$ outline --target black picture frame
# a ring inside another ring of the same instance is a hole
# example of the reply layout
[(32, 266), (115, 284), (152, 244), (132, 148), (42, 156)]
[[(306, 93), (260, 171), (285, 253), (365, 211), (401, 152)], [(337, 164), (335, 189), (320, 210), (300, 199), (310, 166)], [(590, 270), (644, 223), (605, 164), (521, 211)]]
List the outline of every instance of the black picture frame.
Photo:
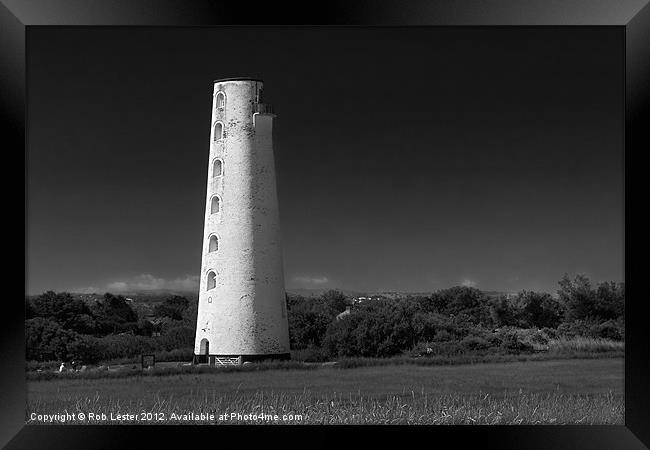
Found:
[[(587, 448), (591, 449), (644, 448), (650, 444), (650, 364), (648, 358), (648, 328), (645, 324), (644, 297), (640, 290), (642, 264), (627, 264), (645, 249), (646, 238), (640, 229), (643, 222), (631, 220), (632, 205), (644, 205), (643, 193), (633, 187), (632, 182), (643, 180), (641, 156), (649, 147), (650, 123), (648, 103), (650, 87), (650, 5), (644, 0), (594, 1), (503, 0), (463, 1), (452, 0), (436, 1), (418, 0), (332, 1), (320, 4), (302, 3), (300, 7), (290, 4), (211, 1), (146, 0), (2, 0), (0, 7), (0, 52), (3, 141), (8, 142), (4, 152), (18, 154), (19, 148), (28, 149), (26, 129), (26, 99), (29, 92), (26, 82), (26, 57), (29, 50), (28, 28), (44, 26), (133, 26), (184, 27), (238, 25), (399, 26), (617, 26), (625, 36), (625, 61), (620, 61), (626, 74), (625, 136), (625, 206), (625, 269), (625, 280), (628, 293), (626, 309), (625, 392), (625, 426), (413, 427), (405, 429), (414, 445), (417, 439), (437, 446), (446, 441), (455, 448), (470, 445), (493, 448)], [(223, 445), (228, 436), (235, 445), (252, 430), (235, 427), (67, 426), (25, 426), (24, 320), (22, 299), (11, 297), (12, 312), (5, 316), (1, 353), (4, 357), (0, 442), (10, 448), (129, 448), (142, 439), (149, 445), (156, 441), (168, 443), (178, 439), (186, 445), (205, 439), (212, 445)], [(254, 427), (254, 433), (271, 432), (283, 440), (296, 439), (296, 431), (311, 441), (322, 427)], [(395, 432), (394, 427), (372, 427), (371, 434), (380, 440)], [(336, 436), (341, 427), (324, 431), (330, 436)]]

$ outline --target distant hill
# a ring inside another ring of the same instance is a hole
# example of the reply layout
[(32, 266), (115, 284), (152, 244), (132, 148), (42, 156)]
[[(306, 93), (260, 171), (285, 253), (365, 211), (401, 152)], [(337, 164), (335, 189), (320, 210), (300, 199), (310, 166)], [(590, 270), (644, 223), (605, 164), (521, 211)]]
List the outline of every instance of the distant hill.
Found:
[[(342, 289), (333, 289), (343, 292), (346, 296), (353, 297), (367, 296), (368, 297), (383, 297), (389, 299), (399, 299), (409, 297), (420, 297), (431, 296), (435, 291), (423, 292), (411, 292), (389, 291), (361, 291)], [(301, 289), (287, 289), (286, 292), (290, 295), (297, 295), (305, 297), (317, 297), (321, 295), (325, 292), (332, 289)], [(500, 291), (481, 291), (489, 297), (494, 297), (512, 295), (511, 293)]]
[(328, 288), (314, 289), (310, 289), (296, 288), (294, 289), (286, 289), (287, 294), (301, 296), (309, 298), (310, 297), (317, 297), (330, 290), (336, 290), (340, 291), (347, 296), (353, 296), (364, 295), (364, 293), (360, 291), (347, 290), (343, 289), (334, 289)]
[[(130, 305), (139, 315), (144, 316), (152, 314), (155, 307), (166, 299), (175, 295), (182, 296), (191, 301), (198, 301), (198, 292), (167, 290), (146, 290), (144, 291), (122, 292), (110, 292), (111, 294), (125, 297)], [(69, 292), (73, 297), (80, 299), (89, 305), (94, 303), (103, 299), (105, 293), (79, 293)], [(37, 295), (31, 295), (27, 298), (32, 299), (39, 296)]]
[[(138, 313), (145, 315), (151, 314), (156, 306), (168, 298), (175, 295), (182, 296), (191, 301), (198, 301), (198, 292), (192, 291), (158, 290), (146, 290), (144, 291), (122, 292), (114, 292), (113, 295), (120, 295), (126, 298), (127, 300)], [(345, 289), (335, 289), (341, 291), (345, 295), (349, 297), (359, 297), (363, 296), (372, 297), (383, 297), (389, 299), (399, 299), (411, 296), (415, 297), (422, 296), (430, 296), (433, 292), (409, 292), (387, 291), (361, 291)], [(295, 288), (297, 289), (286, 289), (287, 294), (309, 298), (319, 297), (325, 292), (332, 289), (311, 289)], [(70, 293), (73, 297), (78, 298), (89, 304), (95, 303), (97, 301), (103, 299), (104, 293)], [(508, 292), (494, 291), (482, 291), (489, 297), (506, 296)], [(27, 298), (33, 298), (37, 295), (31, 295)]]

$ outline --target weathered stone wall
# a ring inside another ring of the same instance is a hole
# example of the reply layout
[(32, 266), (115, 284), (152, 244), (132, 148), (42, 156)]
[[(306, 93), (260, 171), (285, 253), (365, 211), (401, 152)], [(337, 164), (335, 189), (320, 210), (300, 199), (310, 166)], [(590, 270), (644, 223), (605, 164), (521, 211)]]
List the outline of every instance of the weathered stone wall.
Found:
[[(202, 354), (201, 341), (207, 338), (211, 355), (256, 355), (285, 353), (289, 351), (288, 327), (286, 310), (272, 137), (273, 114), (253, 114), (257, 95), (262, 88), (262, 82), (250, 80), (215, 81), (214, 88), (202, 263), (195, 354)], [(214, 161), (218, 158), (222, 160), (222, 176), (213, 177)], [(216, 288), (208, 289), (208, 274), (211, 270), (217, 273)], [(214, 233), (218, 238), (218, 251), (209, 252), (209, 239)], [(218, 121), (223, 124), (224, 139), (215, 139), (215, 125)], [(219, 213), (210, 212), (213, 195), (220, 196)], [(225, 94), (225, 109), (217, 109), (217, 95), (220, 91)]]

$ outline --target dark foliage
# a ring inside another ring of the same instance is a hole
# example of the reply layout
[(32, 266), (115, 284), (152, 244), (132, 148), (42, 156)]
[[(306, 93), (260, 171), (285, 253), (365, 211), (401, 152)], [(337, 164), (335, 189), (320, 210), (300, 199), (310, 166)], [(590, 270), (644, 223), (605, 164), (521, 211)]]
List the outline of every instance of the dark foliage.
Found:
[(447, 289), (441, 290), (435, 293), (430, 297), (422, 299), (421, 304), (424, 310), (441, 314), (452, 316), (456, 316), (461, 315), (465, 316), (474, 323), (487, 325), (491, 323), (491, 319), (488, 298), (483, 292), (475, 288), (461, 286), (458, 286)]
[(155, 312), (156, 316), (163, 317), (168, 317), (174, 320), (182, 320), (185, 312), (189, 307), (190, 303), (188, 299), (184, 297), (175, 295), (166, 299), (165, 299), (163, 303), (159, 305), (155, 308)]
[(586, 275), (577, 275), (572, 281), (566, 274), (559, 283), (558, 295), (565, 308), (567, 321), (582, 320), (607, 320), (620, 318), (624, 316), (625, 287), (623, 283), (606, 282), (600, 284), (594, 289)]
[(134, 332), (138, 329), (137, 324), (138, 318), (137, 314), (131, 307), (123, 296), (116, 296), (107, 292), (103, 299), (95, 304), (93, 310), (93, 314), (97, 321), (98, 327), (98, 331), (103, 334), (109, 332), (115, 333), (124, 332)]
[[(286, 295), (291, 348), (306, 362), (345, 357), (387, 357), (404, 353), (427, 356), (449, 356), (471, 354), (520, 354), (543, 348), (552, 339), (581, 337), (621, 340), (625, 338), (624, 315), (625, 288), (623, 283), (600, 283), (594, 288), (586, 277), (579, 275), (572, 280), (567, 275), (560, 281), (557, 299), (546, 293), (523, 291), (511, 297), (502, 296), (492, 297), (475, 288), (457, 286), (425, 296), (396, 299), (378, 298), (354, 305), (341, 291), (329, 291), (316, 298)], [(197, 301), (178, 296), (169, 297), (155, 308), (155, 324), (137, 314), (125, 298), (107, 293), (101, 300), (89, 305), (67, 293), (55, 293), (50, 291), (25, 303), (27, 359), (37, 361), (79, 361), (85, 363), (137, 357), (144, 353), (166, 354), (189, 353), (193, 347), (196, 323)], [(349, 307), (349, 314), (340, 315)]]
[(324, 293), (319, 298), (305, 298), (301, 296), (287, 296), (287, 302), (290, 342), (292, 349), (305, 349), (311, 347), (320, 347), (328, 327), (339, 313), (343, 312), (352, 303), (341, 291), (331, 290)]

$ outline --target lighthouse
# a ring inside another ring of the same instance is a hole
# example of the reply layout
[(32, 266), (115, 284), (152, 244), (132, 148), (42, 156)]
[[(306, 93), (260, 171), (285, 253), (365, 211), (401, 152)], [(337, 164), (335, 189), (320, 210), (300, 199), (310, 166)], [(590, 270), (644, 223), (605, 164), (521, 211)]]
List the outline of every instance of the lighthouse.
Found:
[(213, 365), (230, 364), (269, 358), (289, 359), (289, 341), (279, 223), (279, 215), (273, 151), (273, 122), (275, 117), (271, 105), (263, 102), (263, 81), (249, 78), (228, 78), (214, 81), (211, 118), (210, 146), (208, 166), (200, 286), (194, 354), (194, 362)]

